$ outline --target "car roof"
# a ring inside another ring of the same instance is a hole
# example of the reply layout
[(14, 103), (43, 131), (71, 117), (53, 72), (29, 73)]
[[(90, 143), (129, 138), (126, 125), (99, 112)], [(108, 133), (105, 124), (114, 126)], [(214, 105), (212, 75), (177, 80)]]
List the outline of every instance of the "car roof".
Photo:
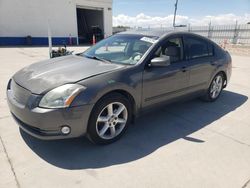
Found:
[(194, 36), (205, 39), (207, 38), (203, 37), (200, 35), (186, 31), (178, 31), (172, 30), (156, 29), (148, 29), (142, 30), (144, 29), (139, 29), (137, 30), (130, 30), (123, 32), (117, 33), (120, 34), (127, 34), (136, 35), (151, 36), (151, 37), (153, 36), (161, 38), (161, 37), (171, 34), (178, 34), (183, 35)]
[(168, 33), (170, 33), (170, 31), (158, 30), (150, 30), (144, 29), (146, 30), (140, 29), (136, 30), (130, 30), (118, 33), (119, 34), (125, 34), (138, 35), (151, 36), (160, 37)]

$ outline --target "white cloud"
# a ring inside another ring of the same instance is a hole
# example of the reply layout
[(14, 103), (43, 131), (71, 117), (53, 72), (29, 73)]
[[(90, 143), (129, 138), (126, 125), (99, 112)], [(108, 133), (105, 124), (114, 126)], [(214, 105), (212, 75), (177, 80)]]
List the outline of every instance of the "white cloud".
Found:
[(209, 24), (210, 20), (213, 25), (222, 25), (235, 24), (237, 19), (239, 24), (245, 24), (249, 22), (250, 22), (250, 14), (246, 14), (243, 16), (237, 16), (233, 14), (221, 14), (223, 15), (211, 16), (206, 16), (199, 20), (197, 19), (190, 19), (190, 23), (194, 25), (205, 25)]
[[(172, 25), (173, 19), (173, 15), (169, 15), (164, 17), (160, 17), (154, 16), (156, 17), (146, 15), (143, 13), (141, 13), (136, 16), (130, 16), (122, 14), (115, 16), (113, 16), (113, 25), (116, 26), (120, 25), (134, 27), (149, 27), (153, 28), (158, 27), (171, 27)], [(210, 15), (202, 17), (203, 18), (190, 18), (187, 16), (177, 15), (176, 18), (176, 23), (177, 25), (182, 24), (186, 25), (190, 23), (192, 25), (208, 25), (210, 21), (211, 21), (213, 25), (220, 25), (235, 24), (236, 20), (240, 23), (246, 24), (244, 23), (250, 22), (250, 14), (246, 14), (243, 16), (237, 16), (233, 14), (221, 14), (223, 15), (210, 16)]]

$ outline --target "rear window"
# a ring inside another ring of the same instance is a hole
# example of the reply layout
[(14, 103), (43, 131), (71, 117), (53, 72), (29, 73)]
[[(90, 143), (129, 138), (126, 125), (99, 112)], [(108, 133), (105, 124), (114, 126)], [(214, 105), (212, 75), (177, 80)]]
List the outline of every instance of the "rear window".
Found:
[(186, 38), (186, 45), (188, 53), (187, 56), (188, 59), (194, 59), (204, 57), (213, 56), (213, 45), (204, 40), (200, 39), (198, 39), (191, 37), (193, 38)]

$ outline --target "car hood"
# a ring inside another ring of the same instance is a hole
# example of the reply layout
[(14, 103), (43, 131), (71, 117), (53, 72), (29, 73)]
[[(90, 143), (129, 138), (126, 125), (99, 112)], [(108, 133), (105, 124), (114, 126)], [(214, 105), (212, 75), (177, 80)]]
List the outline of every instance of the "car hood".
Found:
[(49, 90), (64, 84), (70, 83), (74, 83), (84, 79), (112, 71), (126, 67), (122, 65), (108, 63), (80, 56), (73, 55), (51, 59), (37, 63), (31, 65), (22, 69), (16, 73), (13, 77), (16, 83), (25, 88), (29, 90), (35, 94), (41, 94)]

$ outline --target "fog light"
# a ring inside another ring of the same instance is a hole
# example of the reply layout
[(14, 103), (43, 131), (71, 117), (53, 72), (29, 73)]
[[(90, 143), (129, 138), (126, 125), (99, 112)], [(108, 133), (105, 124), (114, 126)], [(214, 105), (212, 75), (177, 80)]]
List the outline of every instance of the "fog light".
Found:
[(61, 128), (61, 132), (66, 135), (67, 134), (69, 134), (71, 130), (70, 131), (70, 127), (66, 126), (64, 126)]

